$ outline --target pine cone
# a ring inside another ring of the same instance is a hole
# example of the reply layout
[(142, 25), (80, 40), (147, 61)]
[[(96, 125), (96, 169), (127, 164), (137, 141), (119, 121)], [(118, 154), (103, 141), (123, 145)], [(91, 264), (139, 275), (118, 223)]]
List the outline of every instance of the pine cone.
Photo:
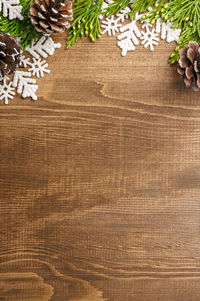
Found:
[(11, 74), (17, 69), (20, 62), (20, 58), (22, 53), (22, 48), (18, 45), (16, 41), (10, 34), (6, 34), (0, 33), (0, 74), (1, 76), (5, 76), (7, 74)]
[(65, 31), (63, 30), (71, 24), (68, 22), (73, 20), (72, 6), (72, 2), (68, 0), (33, 0), (35, 1), (31, 4), (30, 9), (29, 15), (32, 23), (37, 31), (47, 35), (49, 35), (53, 33)]
[(184, 46), (179, 52), (180, 56), (179, 62), (178, 73), (182, 75), (183, 76), (186, 87), (188, 87), (192, 86), (192, 87), (194, 91), (198, 91), (200, 87), (200, 46), (197, 42), (191, 41), (188, 45)]

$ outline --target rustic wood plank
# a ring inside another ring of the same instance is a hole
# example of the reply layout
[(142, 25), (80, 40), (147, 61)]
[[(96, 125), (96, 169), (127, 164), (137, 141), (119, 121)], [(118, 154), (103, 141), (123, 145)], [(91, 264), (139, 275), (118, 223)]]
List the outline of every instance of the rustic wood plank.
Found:
[[(34, 102), (17, 98), (7, 106), (0, 105), (0, 238), (0, 300), (18, 301), (100, 301), (104, 300), (115, 301), (200, 301), (200, 238), (199, 234), (200, 222), (200, 143), (200, 123), (199, 94), (185, 88), (175, 69), (167, 64), (168, 55), (174, 46), (162, 42), (153, 54), (139, 47), (136, 51), (122, 58), (112, 38), (102, 38), (96, 45), (92, 44), (83, 39), (70, 50), (60, 49), (48, 60), (52, 73), (39, 81), (39, 100)], [(56, 39), (65, 41), (64, 35), (60, 35)]]

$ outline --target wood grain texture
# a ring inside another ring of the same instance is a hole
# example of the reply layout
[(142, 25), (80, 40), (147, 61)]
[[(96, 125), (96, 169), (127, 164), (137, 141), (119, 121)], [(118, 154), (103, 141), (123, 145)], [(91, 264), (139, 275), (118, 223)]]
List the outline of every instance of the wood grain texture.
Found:
[[(153, 53), (138, 47), (136, 51), (122, 58), (113, 38), (103, 38), (95, 44), (82, 40), (69, 50), (59, 49), (48, 61), (52, 73), (39, 81), (39, 100), (34, 102), (17, 98), (7, 106), (0, 105), (0, 301), (189, 301), (200, 301), (200, 295), (200, 99), (199, 94), (185, 88), (175, 69), (167, 64), (168, 55), (174, 46), (162, 42)], [(59, 35), (56, 40), (65, 42), (65, 35)]]

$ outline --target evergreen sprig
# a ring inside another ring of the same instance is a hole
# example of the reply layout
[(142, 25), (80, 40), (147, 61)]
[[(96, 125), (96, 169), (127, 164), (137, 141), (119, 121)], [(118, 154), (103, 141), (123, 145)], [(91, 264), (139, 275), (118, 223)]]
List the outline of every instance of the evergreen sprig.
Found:
[(74, 7), (73, 12), (74, 20), (70, 27), (69, 32), (68, 40), (67, 45), (67, 49), (71, 46), (77, 41), (79, 37), (84, 38), (82, 37), (87, 37), (89, 36), (92, 42), (93, 42), (97, 41), (95, 40), (100, 37), (100, 28), (99, 15), (100, 15), (103, 3), (104, 0), (77, 0)]
[(124, 9), (125, 8), (129, 5), (130, 1), (131, 0), (116, 0), (113, 2), (111, 2), (108, 6), (103, 12), (105, 15), (110, 16), (114, 14), (116, 14), (120, 12), (120, 10)]
[(22, 21), (18, 19), (10, 20), (8, 18), (4, 17), (2, 13), (0, 13), (0, 31), (4, 33), (8, 33), (15, 37), (21, 37), (20, 44), (23, 48), (24, 50), (29, 46), (31, 47), (33, 43), (34, 42), (38, 39), (39, 35), (39, 33), (37, 32), (32, 24), (28, 15), (30, 7), (30, 5), (33, 0), (21, 0), (19, 4), (23, 7), (22, 12), (23, 13), (21, 13), (24, 18)]

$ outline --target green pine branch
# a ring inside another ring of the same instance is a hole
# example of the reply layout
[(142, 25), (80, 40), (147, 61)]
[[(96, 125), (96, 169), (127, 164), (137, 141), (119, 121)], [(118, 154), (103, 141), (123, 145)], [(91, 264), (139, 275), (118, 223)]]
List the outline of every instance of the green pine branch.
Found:
[(79, 37), (83, 38), (84, 37), (90, 37), (90, 38), (92, 42), (96, 42), (96, 39), (100, 37), (101, 32), (100, 31), (100, 27), (99, 16), (101, 12), (102, 6), (104, 0), (95, 0), (97, 1), (89, 0), (77, 0), (74, 7), (73, 12), (74, 20), (70, 27), (69, 32), (67, 47), (68, 48), (74, 44), (78, 39)]
[(21, 22), (19, 19), (9, 20), (9, 19), (5, 17), (4, 18), (2, 13), (0, 13), (0, 31), (4, 33), (8, 33), (15, 37), (21, 37), (20, 44), (23, 48), (24, 50), (29, 46), (31, 47), (34, 41), (35, 42), (39, 37), (41, 35), (37, 32), (32, 24), (28, 15), (30, 9), (30, 5), (33, 0), (21, 0), (19, 4), (20, 6), (21, 4), (23, 8), (22, 11), (22, 15), (24, 18)]

